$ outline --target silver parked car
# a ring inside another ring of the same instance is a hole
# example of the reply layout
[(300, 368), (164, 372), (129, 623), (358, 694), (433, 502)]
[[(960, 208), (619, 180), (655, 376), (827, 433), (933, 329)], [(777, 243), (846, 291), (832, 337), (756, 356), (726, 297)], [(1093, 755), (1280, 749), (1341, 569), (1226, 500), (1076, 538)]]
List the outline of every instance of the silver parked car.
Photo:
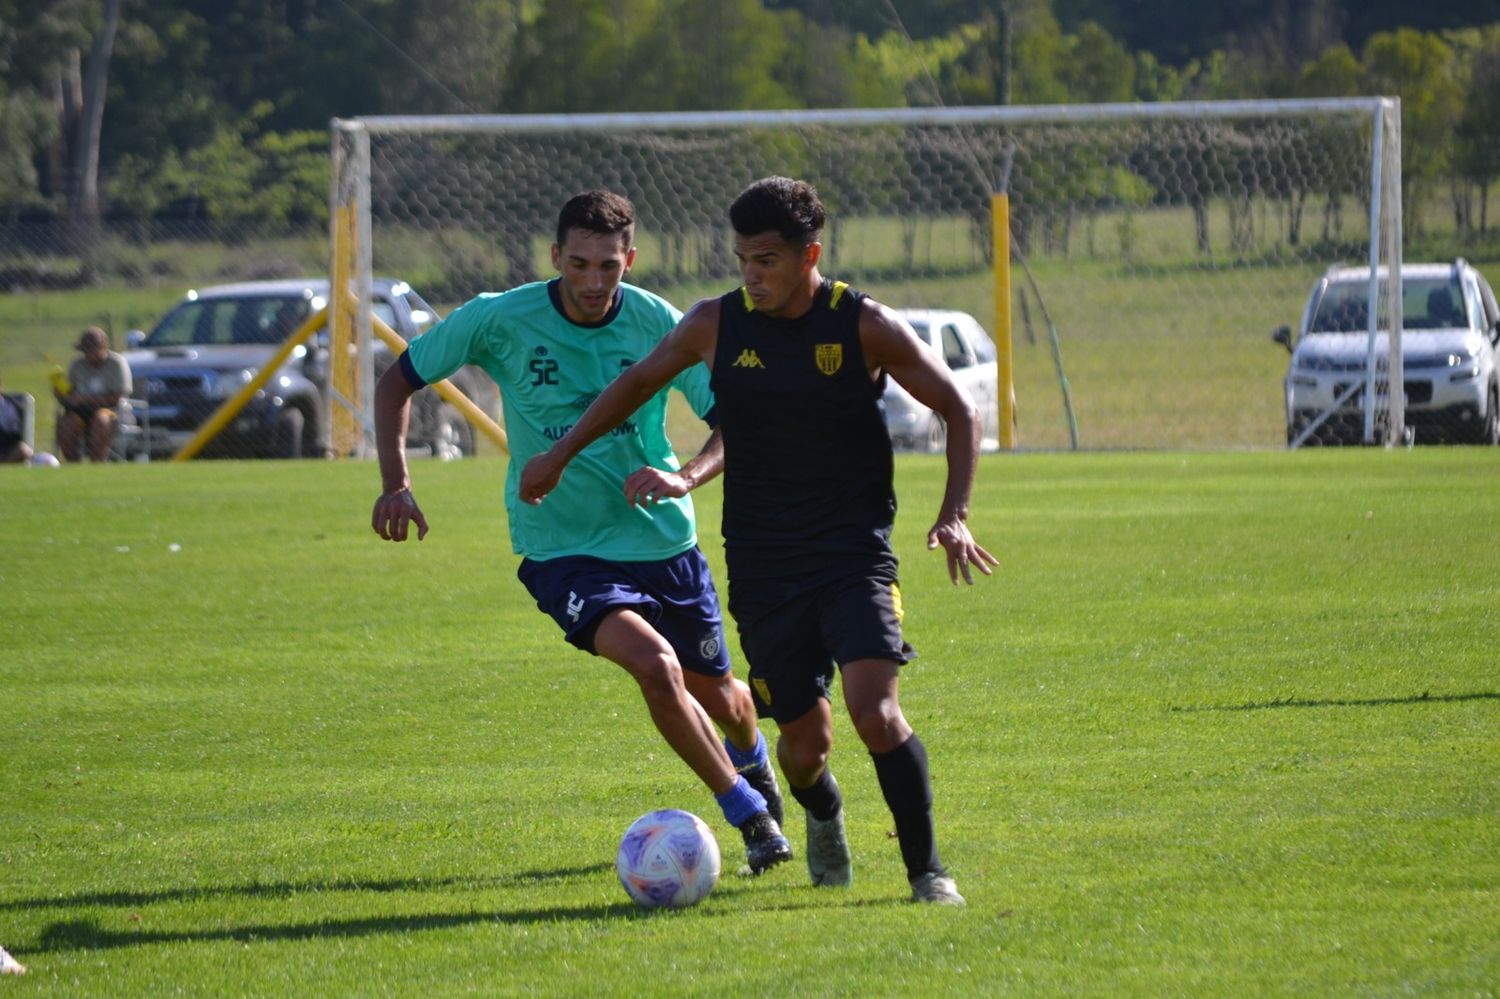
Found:
[[(982, 415), (986, 448), (995, 448), (998, 435), (998, 408), (996, 349), (990, 336), (973, 316), (961, 311), (924, 309), (896, 309), (897, 313), (911, 325), (922, 342), (947, 364), (957, 381), (969, 390)], [(946, 448), (946, 428), (938, 415), (912, 397), (893, 381), (888, 379), (883, 399), (887, 427), (894, 447), (939, 453)]]
[[(1450, 263), (1404, 263), (1401, 268), (1402, 330), (1401, 346), (1406, 423), (1418, 441), (1445, 441), (1500, 444), (1500, 373), (1495, 350), (1500, 341), (1500, 307), (1487, 280), (1471, 264), (1460, 258)], [(1370, 271), (1368, 267), (1333, 267), (1314, 285), (1294, 340), (1290, 327), (1282, 326), (1272, 336), (1292, 353), (1284, 384), (1288, 443), (1298, 440), (1313, 421), (1331, 409), (1339, 397), (1348, 396), (1309, 436), (1306, 443), (1359, 443), (1363, 435), (1363, 392), (1349, 391), (1366, 377), (1369, 334), (1368, 304)], [(1385, 358), (1389, 351), (1387, 330), (1376, 331), (1377, 393), (1386, 393)]]
[[(327, 304), (329, 281), (312, 277), (213, 286), (190, 291), (147, 334), (131, 331), (127, 356), (138, 398), (133, 407), (138, 430), (128, 435), (127, 457), (166, 457), (176, 452), (226, 399), (236, 394), (276, 353), (284, 341), (314, 312)], [(321, 457), (329, 434), (325, 395), (328, 364), (326, 330), (305, 346), (298, 346), (272, 379), (211, 442), (204, 454), (227, 457)], [(409, 440), (412, 447), (440, 457), (458, 457), (474, 453), (473, 431), (461, 415), (428, 388), (413, 398)], [(377, 277), (373, 287), (373, 313), (408, 341), (438, 321), (435, 311), (404, 281)], [(478, 368), (466, 367), (451, 379), (455, 385), (489, 414), (496, 411), (499, 393), (492, 380)], [(375, 345), (374, 362), (376, 377), (395, 359), (382, 342)]]

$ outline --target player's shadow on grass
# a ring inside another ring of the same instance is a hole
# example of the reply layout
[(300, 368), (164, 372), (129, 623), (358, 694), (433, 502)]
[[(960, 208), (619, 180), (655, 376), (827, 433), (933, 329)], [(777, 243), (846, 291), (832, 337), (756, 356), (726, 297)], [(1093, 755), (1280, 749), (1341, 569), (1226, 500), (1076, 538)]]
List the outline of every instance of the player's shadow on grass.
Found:
[(1170, 706), (1169, 710), (1173, 712), (1241, 712), (1288, 708), (1357, 707), (1375, 707), (1420, 704), (1454, 703), (1483, 700), (1500, 700), (1500, 693), (1483, 691), (1474, 693), (1443, 695), (1433, 695), (1429, 692), (1410, 696), (1361, 699), (1313, 699), (1291, 698), (1231, 705)]
[(288, 898), (299, 894), (341, 892), (372, 893), (442, 891), (457, 888), (480, 890), (528, 885), (595, 875), (615, 868), (609, 862), (588, 865), (518, 872), (486, 877), (458, 876), (375, 880), (343, 879), (272, 883), (254, 882), (242, 885), (194, 887), (140, 892), (118, 891), (0, 901), (0, 911), (107, 906), (139, 907), (162, 903), (238, 896), (255, 899)]
[(258, 924), (211, 930), (154, 931), (106, 930), (90, 919), (52, 923), (42, 931), (36, 948), (18, 948), (15, 953), (33, 956), (72, 951), (97, 951), (158, 944), (232, 942), (243, 943), (284, 942), (365, 937), (380, 934), (402, 934), (483, 924), (525, 924), (573, 921), (593, 921), (608, 917), (626, 917), (643, 912), (631, 902), (610, 905), (540, 908), (500, 911), (400, 915), (280, 925)]
[[(610, 919), (668, 919), (684, 914), (686, 910), (646, 910), (623, 900), (614, 904), (382, 916), (281, 925), (265, 923), (215, 929), (164, 931), (106, 929), (87, 919), (54, 922), (44, 928), (35, 947), (14, 948), (15, 954), (28, 957), (75, 951), (98, 951), (163, 944), (236, 942), (240, 944), (358, 938), (381, 934), (405, 934), (482, 924), (517, 925)], [(869, 899), (846, 902), (857, 907), (906, 906), (904, 896), (885, 899)], [(769, 908), (781, 911), (828, 909), (827, 905), (809, 902), (782, 902)], [(706, 914), (712, 917), (738, 918), (743, 914), (733, 907)], [(808, 889), (821, 894), (823, 889)]]

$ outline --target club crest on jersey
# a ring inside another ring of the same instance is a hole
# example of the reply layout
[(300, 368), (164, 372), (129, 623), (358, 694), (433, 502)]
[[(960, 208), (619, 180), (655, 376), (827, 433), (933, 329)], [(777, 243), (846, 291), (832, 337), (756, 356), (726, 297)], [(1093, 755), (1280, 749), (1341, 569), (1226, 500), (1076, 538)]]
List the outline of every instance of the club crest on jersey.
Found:
[(768, 707), (772, 705), (772, 700), (770, 688), (764, 679), (756, 677), (751, 677), (750, 682), (760, 696), (763, 703)]
[(831, 376), (838, 372), (842, 365), (843, 358), (842, 349), (842, 344), (836, 343), (832, 344), (815, 344), (815, 359), (818, 370), (826, 376)]
[(731, 366), (738, 367), (764, 369), (765, 366), (754, 349), (743, 349)]

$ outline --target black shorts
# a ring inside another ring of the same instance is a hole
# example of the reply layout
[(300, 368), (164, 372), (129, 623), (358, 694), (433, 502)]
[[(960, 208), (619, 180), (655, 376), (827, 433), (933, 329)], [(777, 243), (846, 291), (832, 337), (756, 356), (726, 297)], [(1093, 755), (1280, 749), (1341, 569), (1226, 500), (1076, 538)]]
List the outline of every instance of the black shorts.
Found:
[(894, 576), (878, 573), (843, 578), (824, 583), (747, 622), (738, 622), (741, 646), (749, 665), (749, 682), (759, 713), (782, 723), (794, 721), (816, 706), (818, 699), (829, 699), (835, 669), (862, 659), (883, 659), (903, 665), (916, 655), (902, 637), (901, 624), (903, 613), (899, 585)]
[(717, 677), (730, 673), (731, 665), (723, 634), (722, 619), (717, 594), (706, 560), (697, 546), (672, 558), (650, 562), (617, 562), (585, 556), (568, 556), (542, 561), (523, 559), (517, 573), (541, 610), (555, 620), (571, 644), (597, 656), (593, 637), (607, 612), (628, 607), (643, 616), (673, 648), (684, 670)]

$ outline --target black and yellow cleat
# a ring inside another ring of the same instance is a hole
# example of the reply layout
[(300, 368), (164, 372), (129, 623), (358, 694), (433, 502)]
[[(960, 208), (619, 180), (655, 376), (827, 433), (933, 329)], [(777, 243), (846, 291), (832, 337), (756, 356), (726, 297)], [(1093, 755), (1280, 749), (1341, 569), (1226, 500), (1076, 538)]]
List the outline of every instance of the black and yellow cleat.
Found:
[(789, 842), (782, 833), (778, 823), (766, 812), (760, 812), (739, 827), (745, 842), (748, 872), (756, 876), (771, 867), (791, 859), (792, 851)]
[(784, 822), (784, 809), (782, 796), (773, 767), (769, 761), (739, 770), (739, 774), (765, 799), (768, 813), (779, 827)]

